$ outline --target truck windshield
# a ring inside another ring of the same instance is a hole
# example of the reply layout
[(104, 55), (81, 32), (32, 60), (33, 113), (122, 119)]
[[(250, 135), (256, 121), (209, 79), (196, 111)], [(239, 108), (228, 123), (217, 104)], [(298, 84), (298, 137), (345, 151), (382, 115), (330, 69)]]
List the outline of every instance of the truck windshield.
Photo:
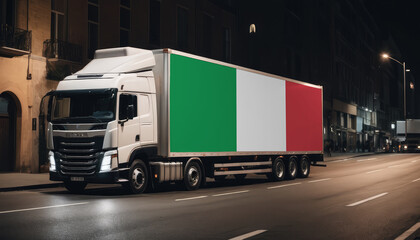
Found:
[(107, 122), (115, 120), (116, 97), (117, 89), (99, 89), (97, 90), (83, 90), (61, 91), (57, 91), (52, 94), (51, 105), (50, 103), (51, 109), (50, 113), (52, 123), (96, 123)]

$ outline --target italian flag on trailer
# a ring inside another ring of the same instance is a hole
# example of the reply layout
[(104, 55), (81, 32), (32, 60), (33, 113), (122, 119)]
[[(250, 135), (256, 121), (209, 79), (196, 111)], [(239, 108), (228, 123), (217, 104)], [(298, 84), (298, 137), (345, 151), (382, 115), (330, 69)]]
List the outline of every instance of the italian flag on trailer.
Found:
[(322, 87), (300, 83), (244, 70), (208, 62), (175, 54), (170, 54), (170, 106), (169, 110), (170, 118), (170, 152), (176, 153), (231, 152), (297, 152), (322, 151)]

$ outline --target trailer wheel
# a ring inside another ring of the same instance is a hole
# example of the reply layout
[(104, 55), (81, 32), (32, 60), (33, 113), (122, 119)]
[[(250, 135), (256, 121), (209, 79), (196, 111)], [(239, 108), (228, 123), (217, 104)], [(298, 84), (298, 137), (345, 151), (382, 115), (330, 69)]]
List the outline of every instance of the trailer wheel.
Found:
[(64, 184), (65, 188), (72, 193), (82, 193), (87, 185), (87, 183), (85, 182), (77, 182), (65, 181)]
[(304, 156), (299, 160), (298, 165), (298, 177), (303, 178), (307, 178), (309, 176), (310, 170), (310, 164), (309, 160), (307, 156)]
[(134, 194), (138, 194), (143, 193), (146, 189), (148, 185), (149, 179), (148, 172), (147, 168), (145, 164), (142, 160), (134, 160), (131, 165), (130, 167), (129, 174), (129, 182), (124, 184), (123, 186), (132, 193)]
[(199, 188), (202, 181), (202, 173), (201, 169), (199, 165), (196, 161), (190, 161), (186, 166), (184, 170), (184, 184), (187, 191), (196, 190)]
[(286, 164), (286, 178), (290, 180), (292, 180), (296, 178), (297, 172), (297, 163), (296, 158), (297, 157), (293, 156), (289, 158)]
[(278, 157), (273, 161), (272, 167), (272, 171), (273, 172), (269, 173), (269, 179), (273, 180), (274, 181), (281, 181), (284, 179), (286, 170), (285, 169), (285, 165), (282, 158)]

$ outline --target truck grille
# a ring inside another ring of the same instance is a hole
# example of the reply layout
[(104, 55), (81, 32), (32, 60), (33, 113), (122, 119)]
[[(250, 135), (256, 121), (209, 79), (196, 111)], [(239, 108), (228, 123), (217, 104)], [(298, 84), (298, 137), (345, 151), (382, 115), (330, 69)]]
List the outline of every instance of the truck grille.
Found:
[(87, 176), (95, 174), (99, 168), (100, 160), (103, 156), (103, 153), (101, 151), (103, 141), (103, 137), (81, 138), (70, 138), (54, 137), (54, 145), (57, 152), (58, 157), (59, 161), (58, 168), (63, 175), (74, 176)]

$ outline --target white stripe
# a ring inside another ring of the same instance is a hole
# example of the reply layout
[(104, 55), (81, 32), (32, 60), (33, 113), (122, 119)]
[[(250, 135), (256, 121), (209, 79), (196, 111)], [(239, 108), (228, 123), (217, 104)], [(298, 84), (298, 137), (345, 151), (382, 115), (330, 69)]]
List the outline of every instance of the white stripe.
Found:
[(406, 164), (397, 164), (399, 165), (394, 165), (387, 167), (390, 168), (399, 167), (404, 165)]
[(57, 205), (41, 207), (33, 208), (19, 209), (15, 210), (1, 211), (0, 214), (11, 213), (18, 212), (29, 211), (45, 209), (56, 208), (63, 207), (74, 206), (79, 205), (88, 204), (88, 202), (80, 202), (82, 203), (65, 204), (61, 205)]
[(330, 180), (332, 178), (325, 178), (327, 179), (322, 179), (310, 181), (307, 183), (314, 183), (324, 181)]
[(408, 237), (412, 234), (418, 229), (420, 228), (420, 222), (418, 222), (409, 229), (406, 231), (401, 235), (394, 240), (403, 240), (408, 239)]
[(383, 171), (383, 169), (377, 169), (379, 170), (375, 170), (367, 172), (367, 174), (375, 173), (376, 172)]
[(234, 238), (228, 239), (231, 240), (241, 240), (252, 237), (267, 231), (268, 230), (258, 230), (242, 235), (238, 236)]
[(237, 144), (237, 151), (286, 151), (286, 120), (285, 81), (280, 79), (262, 75), (243, 70), (237, 69), (236, 76), (236, 115), (236, 126), (237, 132), (236, 136)]
[(225, 193), (213, 195), (211, 195), (215, 197), (222, 196), (237, 194), (249, 192), (249, 190), (243, 190), (245, 191), (241, 191), (233, 192)]
[(416, 179), (411, 182), (415, 182), (420, 181), (420, 178)]
[(331, 162), (342, 162), (350, 160), (349, 158), (347, 159), (337, 160)]
[(272, 189), (285, 187), (289, 186), (298, 185), (302, 183), (292, 183), (294, 184), (288, 184), (276, 186), (266, 188), (268, 189)]
[(192, 200), (204, 198), (209, 197), (207, 196), (199, 196), (195, 197), (187, 198), (179, 199), (174, 200), (176, 201), (181, 201)]
[(418, 162), (417, 161), (417, 160), (413, 160), (412, 163)]
[(369, 159), (365, 159), (357, 160), (357, 162), (368, 161), (372, 160), (376, 160), (378, 158), (367, 158)]
[(364, 203), (375, 199), (386, 195), (388, 194), (386, 191), (385, 193), (379, 194), (374, 196), (360, 201), (350, 204), (349, 204), (345, 206), (351, 207), (359, 205)]

